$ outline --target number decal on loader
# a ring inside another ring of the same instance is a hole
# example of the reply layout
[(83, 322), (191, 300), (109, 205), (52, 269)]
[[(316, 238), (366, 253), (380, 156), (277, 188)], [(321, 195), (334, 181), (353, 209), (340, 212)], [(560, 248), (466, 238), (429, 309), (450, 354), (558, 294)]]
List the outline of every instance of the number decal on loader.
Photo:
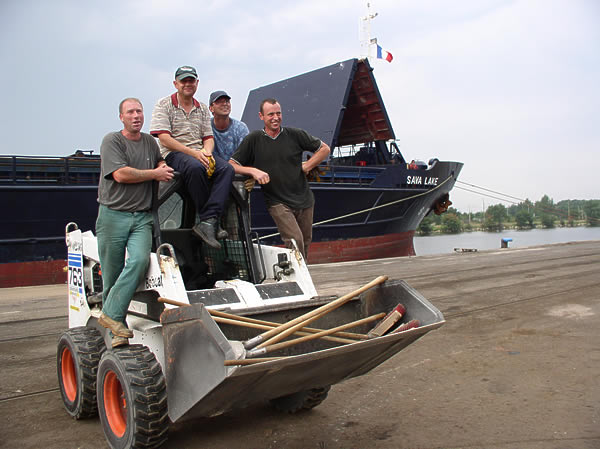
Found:
[(76, 296), (83, 295), (84, 289), (83, 266), (81, 253), (73, 252), (68, 252), (68, 283), (70, 292)]
[(78, 288), (83, 287), (83, 272), (81, 268), (77, 267), (71, 267), (71, 265), (68, 269), (69, 273), (69, 285)]

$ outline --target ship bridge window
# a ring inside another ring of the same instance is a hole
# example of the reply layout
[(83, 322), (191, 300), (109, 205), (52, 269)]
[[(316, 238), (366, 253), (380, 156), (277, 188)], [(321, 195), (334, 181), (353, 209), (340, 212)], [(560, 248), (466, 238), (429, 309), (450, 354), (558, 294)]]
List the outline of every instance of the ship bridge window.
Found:
[(356, 165), (362, 166), (371, 165), (376, 165), (376, 156), (374, 148), (364, 146), (360, 148), (356, 155)]

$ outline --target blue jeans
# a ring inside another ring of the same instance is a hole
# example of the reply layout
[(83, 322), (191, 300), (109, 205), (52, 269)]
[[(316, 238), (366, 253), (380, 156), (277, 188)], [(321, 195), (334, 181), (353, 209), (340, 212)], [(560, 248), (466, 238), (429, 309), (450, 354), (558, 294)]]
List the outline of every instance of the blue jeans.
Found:
[(234, 176), (234, 169), (230, 164), (219, 157), (215, 155), (215, 170), (211, 178), (208, 178), (206, 168), (201, 162), (187, 154), (176, 151), (171, 151), (166, 157), (167, 164), (175, 170), (182, 174), (187, 190), (195, 204), (196, 214), (201, 221), (212, 217), (219, 218), (223, 212), (225, 203), (228, 197)]
[[(103, 313), (116, 321), (124, 322), (129, 305), (137, 287), (144, 278), (149, 262), (149, 256), (151, 252), (153, 219), (151, 212), (124, 212), (111, 209), (100, 204), (96, 225), (97, 240), (103, 283)], [(128, 257), (125, 261), (126, 249)]]

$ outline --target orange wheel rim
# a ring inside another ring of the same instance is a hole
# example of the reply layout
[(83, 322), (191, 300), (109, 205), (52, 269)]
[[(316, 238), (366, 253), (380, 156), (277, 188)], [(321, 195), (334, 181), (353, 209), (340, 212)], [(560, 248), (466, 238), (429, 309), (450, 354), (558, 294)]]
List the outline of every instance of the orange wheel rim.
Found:
[(120, 382), (117, 376), (113, 371), (109, 371), (105, 377), (103, 389), (104, 393), (104, 400), (106, 415), (110, 429), (119, 438), (123, 436), (127, 427), (127, 402)]
[(65, 347), (62, 352), (61, 359), (61, 373), (63, 388), (67, 399), (71, 402), (75, 401), (77, 394), (77, 381), (76, 372), (71, 351)]

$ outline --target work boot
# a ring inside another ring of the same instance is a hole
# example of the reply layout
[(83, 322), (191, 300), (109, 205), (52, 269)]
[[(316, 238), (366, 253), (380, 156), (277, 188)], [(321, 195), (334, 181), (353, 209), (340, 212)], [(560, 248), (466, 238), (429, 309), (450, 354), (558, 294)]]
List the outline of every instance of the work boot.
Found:
[(205, 242), (210, 246), (216, 249), (221, 249), (221, 244), (217, 241), (216, 236), (216, 230), (217, 222), (216, 218), (212, 217), (202, 221), (194, 226), (192, 230), (198, 236)]
[(129, 344), (129, 340), (127, 338), (119, 336), (113, 336), (111, 342), (112, 348), (115, 348), (120, 346), (127, 345)]
[(120, 322), (114, 320), (108, 316), (106, 314), (102, 313), (99, 318), (98, 322), (104, 327), (110, 329), (115, 336), (123, 337), (128, 338), (133, 338), (133, 331), (124, 326), (124, 324)]

